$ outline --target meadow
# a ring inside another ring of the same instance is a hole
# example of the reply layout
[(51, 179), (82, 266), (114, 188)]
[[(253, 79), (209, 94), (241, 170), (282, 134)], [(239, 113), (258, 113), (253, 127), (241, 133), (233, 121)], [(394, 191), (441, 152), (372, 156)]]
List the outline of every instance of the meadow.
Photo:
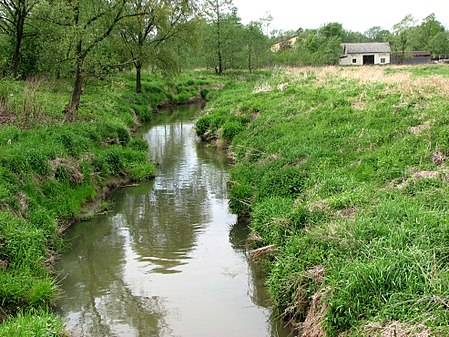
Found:
[(269, 291), (277, 314), (307, 337), (336, 336), (449, 336), (449, 177), (446, 163), (449, 152), (449, 66), (444, 65), (410, 67), (400, 66), (350, 68), (332, 67), (291, 69), (267, 72), (252, 80), (234, 78), (214, 97), (196, 124), (198, 134), (220, 147), (226, 147), (235, 163), (230, 180), (231, 209), (239, 214), (250, 218), (251, 234), (249, 244), (258, 254), (261, 265), (267, 270)]

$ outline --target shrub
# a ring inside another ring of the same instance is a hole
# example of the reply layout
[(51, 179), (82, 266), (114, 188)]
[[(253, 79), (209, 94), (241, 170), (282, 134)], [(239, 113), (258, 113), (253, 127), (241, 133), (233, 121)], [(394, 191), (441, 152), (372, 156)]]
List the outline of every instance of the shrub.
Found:
[(179, 104), (186, 103), (188, 102), (191, 97), (191, 95), (187, 93), (179, 93), (173, 97), (173, 101)]
[(211, 116), (209, 115), (203, 115), (197, 120), (195, 124), (195, 128), (197, 135), (202, 136), (210, 129), (211, 121)]

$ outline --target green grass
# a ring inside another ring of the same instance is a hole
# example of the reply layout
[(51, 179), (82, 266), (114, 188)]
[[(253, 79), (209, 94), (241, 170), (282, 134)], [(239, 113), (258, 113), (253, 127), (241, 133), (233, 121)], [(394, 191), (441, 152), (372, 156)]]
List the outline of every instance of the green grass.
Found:
[(14, 318), (7, 319), (0, 327), (0, 335), (4, 337), (36, 337), (40, 336), (53, 337), (58, 337), (68, 335), (64, 333), (64, 326), (62, 320), (55, 317), (49, 310), (31, 310), (27, 312), (21, 312)]
[[(449, 266), (447, 242), (449, 233), (449, 190), (444, 163), (449, 152), (447, 117), (449, 105), (446, 94), (448, 66), (350, 68), (311, 68), (275, 74), (245, 81), (233, 80), (209, 105), (207, 111), (197, 122), (197, 132), (208, 139), (221, 138), (228, 142), (237, 160), (231, 173), (230, 204), (233, 211), (251, 215), (251, 229), (260, 238), (253, 243), (254, 248), (273, 245), (277, 247), (267, 263), (269, 275), (268, 287), (278, 314), (297, 321), (304, 321), (311, 307), (323, 308), (315, 311), (323, 334), (334, 336), (344, 333), (356, 336), (373, 334), (369, 327), (376, 324), (386, 329), (395, 321), (402, 322), (402, 326), (423, 327), (437, 335), (449, 335)], [(322, 277), (313, 276), (313, 270), (323, 269)], [(426, 176), (423, 171), (434, 172)]]

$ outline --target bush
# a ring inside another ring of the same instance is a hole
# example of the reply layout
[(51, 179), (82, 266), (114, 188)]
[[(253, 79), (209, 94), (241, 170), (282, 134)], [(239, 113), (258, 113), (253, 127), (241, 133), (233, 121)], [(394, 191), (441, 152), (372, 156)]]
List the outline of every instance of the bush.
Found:
[(207, 115), (203, 115), (197, 120), (195, 124), (195, 128), (197, 135), (202, 136), (210, 129), (211, 121), (211, 116)]
[(144, 139), (140, 138), (133, 138), (129, 144), (128, 143), (128, 147), (134, 150), (142, 152), (148, 151), (148, 144)]

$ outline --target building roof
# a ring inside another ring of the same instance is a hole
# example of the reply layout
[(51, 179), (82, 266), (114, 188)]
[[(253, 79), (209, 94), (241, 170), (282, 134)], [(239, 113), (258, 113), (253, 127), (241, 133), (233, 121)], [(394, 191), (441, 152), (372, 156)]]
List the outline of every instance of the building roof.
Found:
[(345, 54), (354, 54), (375, 53), (390, 53), (391, 51), (390, 46), (388, 42), (375, 42), (371, 43), (343, 43), (344, 51)]
[(412, 57), (430, 57), (431, 55), (431, 53), (427, 51), (412, 51), (410, 52), (409, 52)]

